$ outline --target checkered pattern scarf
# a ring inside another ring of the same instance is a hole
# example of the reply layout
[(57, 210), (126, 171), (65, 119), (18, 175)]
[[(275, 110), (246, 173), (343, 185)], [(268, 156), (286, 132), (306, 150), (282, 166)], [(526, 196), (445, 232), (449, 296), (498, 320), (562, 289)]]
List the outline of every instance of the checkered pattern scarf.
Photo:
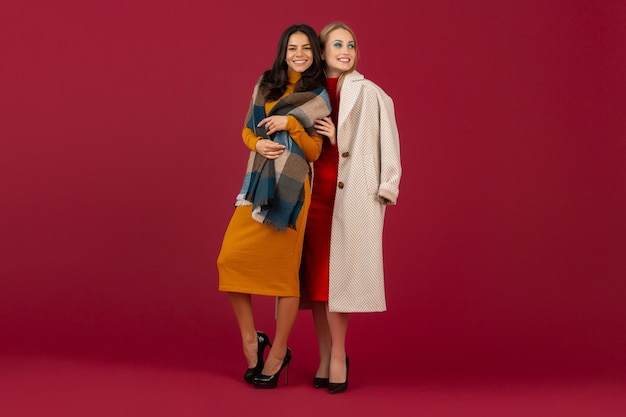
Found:
[[(276, 159), (268, 159), (253, 151), (250, 154), (242, 187), (234, 205), (253, 205), (252, 217), (259, 222), (270, 226), (279, 231), (285, 231), (287, 227), (295, 229), (296, 222), (304, 201), (304, 184), (310, 167), (302, 151), (291, 137), (288, 131), (280, 131), (271, 135), (270, 139), (285, 146), (284, 152)], [(292, 93), (280, 99), (266, 116), (264, 98), (259, 92), (259, 83), (255, 87), (246, 119), (246, 126), (254, 131), (260, 137), (266, 136), (262, 128), (257, 127), (258, 122), (268, 116), (277, 115), (294, 116), (309, 135), (317, 135), (313, 126), (315, 120), (330, 115), (330, 103), (327, 91), (321, 87), (309, 91)]]

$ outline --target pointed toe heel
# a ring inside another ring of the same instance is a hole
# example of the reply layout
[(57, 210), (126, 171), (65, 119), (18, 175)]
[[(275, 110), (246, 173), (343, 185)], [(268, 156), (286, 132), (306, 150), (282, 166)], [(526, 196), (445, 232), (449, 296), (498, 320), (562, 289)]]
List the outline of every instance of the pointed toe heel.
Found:
[(261, 373), (255, 377), (254, 376), (253, 384), (255, 388), (264, 389), (273, 389), (277, 387), (279, 377), (284, 367), (286, 367), (286, 374), (285, 385), (288, 385), (289, 364), (291, 360), (291, 352), (289, 348), (287, 348), (286, 354), (284, 359), (279, 370), (273, 375), (265, 375)]
[(339, 383), (328, 382), (328, 392), (331, 394), (336, 394), (347, 391), (348, 385), (348, 381), (349, 361), (347, 355), (346, 358), (346, 378), (345, 382)]

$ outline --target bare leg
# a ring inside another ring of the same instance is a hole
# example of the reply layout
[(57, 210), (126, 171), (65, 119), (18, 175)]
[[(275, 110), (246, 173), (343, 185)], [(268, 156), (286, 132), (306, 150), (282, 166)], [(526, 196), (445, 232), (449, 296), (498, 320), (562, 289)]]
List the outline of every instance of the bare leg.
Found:
[(257, 357), (258, 345), (253, 313), (251, 295), (248, 294), (229, 292), (228, 296), (237, 320), (240, 330), (242, 341), (244, 355), (247, 361), (249, 369), (257, 365)]
[(347, 377), (345, 341), (347, 332), (349, 313), (327, 312), (327, 317), (332, 341), (331, 352), (329, 379), (331, 383), (342, 383), (346, 381)]
[(331, 336), (327, 316), (327, 307), (325, 302), (311, 301), (312, 315), (316, 332), (319, 350), (320, 362), (315, 377), (322, 378), (328, 378), (331, 355)]
[(270, 376), (276, 374), (280, 368), (286, 355), (288, 338), (299, 311), (299, 297), (279, 297), (278, 300), (276, 326), (276, 331), (273, 344), (266, 361), (262, 374)]

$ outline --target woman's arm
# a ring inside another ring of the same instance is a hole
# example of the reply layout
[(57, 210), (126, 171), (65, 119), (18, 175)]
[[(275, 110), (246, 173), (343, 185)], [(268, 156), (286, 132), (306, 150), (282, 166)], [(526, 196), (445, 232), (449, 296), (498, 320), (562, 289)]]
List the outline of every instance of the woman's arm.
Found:
[(294, 116), (273, 115), (265, 118), (259, 122), (259, 126), (264, 126), (269, 135), (282, 130), (288, 131), (291, 137), (304, 153), (305, 158), (308, 162), (312, 162), (318, 159), (321, 153), (323, 141), (323, 137), (316, 135), (309, 135)]
[(288, 119), (286, 128), (290, 133), (292, 139), (296, 142), (303, 152), (307, 161), (312, 162), (318, 159), (322, 151), (323, 139), (321, 136), (313, 135), (309, 135), (300, 124), (294, 116), (287, 116)]
[(256, 145), (257, 143), (261, 138), (256, 135), (251, 129), (246, 126), (244, 126), (242, 132), (242, 136), (244, 144), (252, 151), (256, 151)]

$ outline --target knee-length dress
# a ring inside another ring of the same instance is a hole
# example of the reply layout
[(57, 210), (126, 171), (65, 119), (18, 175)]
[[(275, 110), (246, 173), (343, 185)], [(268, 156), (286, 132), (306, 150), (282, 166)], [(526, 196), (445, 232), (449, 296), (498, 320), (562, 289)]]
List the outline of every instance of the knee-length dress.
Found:
[[(331, 230), (338, 171), (338, 153), (337, 146), (332, 144), (325, 137), (321, 154), (318, 160), (314, 162), (314, 174), (312, 194), (303, 246), (303, 256), (301, 262), (300, 277), (306, 299), (310, 301), (328, 301), (329, 287), (329, 267)], [(329, 78), (326, 82), (332, 108), (331, 117), (336, 126), (337, 120), (339, 99), (337, 95), (337, 78)]]
[[(237, 206), (225, 233), (221, 249), (217, 261), (220, 291), (283, 297), (296, 297), (300, 295), (299, 273), (305, 229), (310, 201), (310, 184), (308, 178), (304, 183), (304, 202), (297, 219), (295, 230), (289, 227), (284, 231), (279, 231), (252, 218), (252, 206)], [(322, 145), (322, 137), (308, 134), (295, 118), (289, 116), (286, 129), (303, 152), (307, 161), (315, 161), (319, 156)], [(256, 143), (259, 139), (251, 129), (244, 127), (242, 134), (244, 142), (251, 150), (255, 150)], [(295, 84), (300, 77), (299, 73), (289, 72), (289, 85), (283, 97), (293, 92)], [(264, 103), (267, 114), (278, 101)]]

